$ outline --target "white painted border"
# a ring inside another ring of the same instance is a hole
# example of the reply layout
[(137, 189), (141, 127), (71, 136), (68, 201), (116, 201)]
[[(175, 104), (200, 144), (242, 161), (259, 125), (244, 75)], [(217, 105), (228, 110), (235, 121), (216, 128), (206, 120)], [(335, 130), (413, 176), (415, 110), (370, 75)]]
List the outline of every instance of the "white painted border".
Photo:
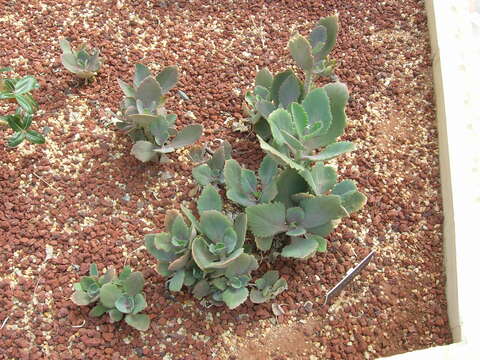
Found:
[(443, 346), (392, 356), (388, 360), (480, 360), (480, 70), (480, 0), (425, 0), (426, 4), (431, 40), (439, 138), (442, 192), (444, 212), (444, 248), (447, 282), (446, 286), (449, 319), (454, 341), (452, 345)]

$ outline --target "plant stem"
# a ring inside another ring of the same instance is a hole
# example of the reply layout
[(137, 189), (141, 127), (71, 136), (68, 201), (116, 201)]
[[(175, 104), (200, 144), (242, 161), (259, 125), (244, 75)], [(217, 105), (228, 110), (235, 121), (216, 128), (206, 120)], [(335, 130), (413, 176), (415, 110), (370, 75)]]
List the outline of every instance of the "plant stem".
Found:
[(313, 72), (311, 71), (307, 71), (305, 77), (305, 84), (304, 86), (305, 94), (307, 94), (311, 91), (310, 90), (313, 80)]

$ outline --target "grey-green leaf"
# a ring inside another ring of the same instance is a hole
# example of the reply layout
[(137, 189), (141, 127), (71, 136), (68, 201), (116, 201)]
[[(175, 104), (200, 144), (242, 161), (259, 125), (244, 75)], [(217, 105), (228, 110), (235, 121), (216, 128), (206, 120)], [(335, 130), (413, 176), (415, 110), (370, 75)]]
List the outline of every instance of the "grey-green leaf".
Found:
[(291, 75), (282, 83), (279, 89), (279, 102), (284, 108), (288, 108), (291, 103), (298, 101), (301, 95), (301, 90), (298, 82), (295, 76)]
[(273, 81), (273, 77), (269, 70), (266, 68), (264, 68), (258, 72), (255, 79), (255, 85), (258, 86), (262, 86), (268, 89), (270, 89), (271, 86)]
[(286, 257), (304, 259), (315, 253), (318, 247), (318, 242), (313, 239), (302, 238), (296, 237), (291, 237), (291, 243), (282, 249), (281, 256)]
[(221, 211), (223, 207), (223, 205), (221, 197), (216, 190), (212, 185), (208, 184), (209, 185), (205, 186), (197, 202), (197, 208), (199, 212), (210, 210), (214, 210)]
[(169, 67), (165, 67), (157, 76), (156, 79), (160, 85), (162, 89), (163, 94), (167, 93), (170, 90), (174, 87), (178, 80), (178, 67), (176, 66), (167, 66)]
[(328, 145), (324, 150), (319, 153), (315, 155), (307, 155), (303, 157), (304, 160), (317, 161), (323, 161), (331, 159), (348, 152), (355, 150), (355, 144), (347, 141), (341, 141), (343, 142), (338, 142)]
[(100, 290), (100, 300), (103, 305), (108, 308), (112, 308), (115, 307), (115, 302), (122, 294), (121, 290), (115, 285), (111, 283), (106, 283), (108, 284), (103, 285)]
[(306, 71), (310, 71), (313, 67), (313, 63), (314, 59), (312, 55), (312, 48), (309, 42), (306, 38), (299, 34), (298, 34), (291, 38), (288, 44), (288, 47), (291, 55), (299, 67)]
[(142, 273), (140, 272), (134, 272), (130, 274), (130, 275), (127, 279), (123, 281), (123, 286), (124, 290), (128, 295), (133, 296), (139, 293), (143, 290), (144, 284), (144, 278)]
[(155, 145), (148, 141), (146, 141), (140, 140), (142, 141), (137, 141), (133, 146), (131, 150), (131, 154), (137, 158), (139, 160), (143, 162), (147, 162), (153, 159), (156, 155), (154, 151), (156, 149)]
[(229, 309), (233, 309), (245, 302), (248, 297), (249, 293), (247, 288), (243, 287), (243, 288), (236, 289), (232, 288), (227, 288), (222, 294), (222, 298), (225, 303), (228, 307)]
[(125, 318), (125, 322), (129, 325), (136, 329), (140, 331), (147, 331), (150, 325), (150, 318), (145, 314), (127, 314)]
[(249, 227), (256, 237), (267, 237), (275, 235), (284, 231), (287, 229), (285, 222), (285, 206), (281, 203), (272, 203), (270, 204), (262, 204), (251, 206), (246, 209)]

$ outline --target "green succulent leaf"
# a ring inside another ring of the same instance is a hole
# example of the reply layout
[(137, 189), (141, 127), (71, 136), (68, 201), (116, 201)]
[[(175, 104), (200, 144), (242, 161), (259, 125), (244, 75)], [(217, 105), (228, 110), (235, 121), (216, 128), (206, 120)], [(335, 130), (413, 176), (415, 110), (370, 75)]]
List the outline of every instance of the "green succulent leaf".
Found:
[(134, 157), (143, 162), (147, 162), (153, 159), (156, 155), (157, 154), (153, 151), (157, 148), (155, 145), (148, 141), (136, 141), (131, 150), (131, 153)]
[(278, 193), (275, 200), (284, 204), (288, 208), (296, 205), (292, 202), (292, 197), (294, 194), (306, 192), (308, 191), (308, 185), (302, 176), (300, 176), (298, 172), (291, 168), (287, 168), (280, 174), (277, 181)]
[(174, 276), (170, 279), (168, 284), (169, 286), (169, 290), (173, 292), (177, 292), (180, 291), (184, 283), (185, 277), (185, 270), (183, 269), (176, 272), (175, 272)]
[(233, 288), (227, 288), (222, 294), (222, 299), (225, 303), (229, 309), (234, 309), (240, 305), (247, 300), (249, 294), (248, 289), (245, 288), (245, 287), (237, 289)]
[(258, 138), (260, 143), (260, 147), (278, 163), (281, 165), (287, 166), (292, 168), (298, 171), (300, 171), (304, 170), (304, 167), (300, 164), (296, 162), (286, 155), (282, 153), (270, 145), (266, 142), (259, 136), (257, 134), (257, 138)]
[(295, 102), (291, 104), (291, 108), (290, 108), (293, 120), (297, 134), (300, 139), (302, 139), (304, 135), (306, 127), (307, 127), (309, 118), (308, 119), (308, 115), (302, 105), (299, 104)]
[(335, 185), (332, 191), (332, 194), (336, 195), (340, 195), (340, 196), (351, 191), (356, 191), (357, 189), (355, 182), (351, 180), (344, 180)]
[(299, 34), (298, 34), (291, 38), (288, 44), (288, 47), (291, 55), (299, 67), (306, 71), (312, 71), (314, 59), (312, 55), (312, 48), (309, 42), (306, 38)]
[(227, 188), (227, 198), (243, 206), (247, 206), (256, 204), (256, 199), (251, 195), (255, 190), (250, 189), (252, 186), (256, 186), (256, 179), (254, 174), (248, 173), (244, 168), (243, 170), (237, 161), (233, 159), (230, 159), (225, 162), (224, 175)]
[(90, 264), (89, 271), (89, 275), (92, 276), (97, 276), (99, 275), (98, 270), (98, 268), (96, 264), (95, 263), (91, 263), (93, 264)]
[(30, 92), (38, 88), (39, 88), (39, 84), (36, 79), (32, 76), (26, 76), (18, 81), (15, 85), (14, 92), (15, 95), (22, 95)]
[(330, 166), (325, 166), (322, 162), (318, 162), (309, 170), (302, 171), (300, 174), (306, 181), (309, 185), (315, 195), (321, 195), (328, 191), (332, 189), (335, 184), (337, 179), (337, 175), (335, 169)]
[(223, 205), (221, 197), (212, 185), (208, 184), (209, 185), (205, 186), (197, 202), (197, 208), (200, 213), (204, 211), (211, 210), (216, 210), (220, 212), (223, 207)]
[(319, 196), (314, 198), (303, 200), (299, 205), (305, 210), (305, 217), (301, 225), (306, 229), (318, 227), (332, 220), (338, 219), (344, 216), (349, 216), (341, 204), (341, 197), (334, 195), (328, 195), (326, 196)]
[(123, 288), (127, 295), (134, 296), (142, 291), (144, 286), (144, 278), (142, 273), (140, 272), (133, 272), (123, 282)]
[(218, 211), (214, 210), (210, 210), (208, 211), (204, 211), (200, 216), (200, 226), (202, 230), (203, 234), (205, 234), (209, 240), (216, 243), (218, 242), (222, 242), (225, 233), (227, 229), (233, 227), (232, 221), (226, 216)]
[(125, 318), (125, 322), (132, 327), (140, 331), (147, 331), (150, 325), (150, 318), (145, 314), (127, 314)]
[(245, 240), (247, 228), (247, 215), (242, 213), (238, 215), (237, 216), (234, 221), (234, 229), (236, 233), (237, 237), (237, 240), (236, 249), (241, 248), (242, 248)]
[(290, 69), (287, 70), (282, 72), (274, 76), (271, 88), (271, 97), (277, 107), (279, 104), (279, 91), (281, 86), (286, 79), (291, 76), (295, 76), (294, 72)]
[(313, 161), (323, 161), (331, 159), (336, 157), (342, 154), (355, 150), (355, 146), (353, 143), (346, 141), (341, 141), (343, 142), (338, 142), (328, 145), (324, 150), (319, 153), (315, 155), (307, 155), (303, 157), (303, 159)]
[(199, 185), (205, 186), (209, 184), (214, 181), (214, 178), (212, 170), (207, 164), (203, 164), (196, 167), (192, 169), (192, 175)]
[(273, 76), (268, 69), (264, 68), (258, 72), (255, 79), (255, 85), (258, 86), (262, 86), (268, 89), (270, 89), (272, 85), (273, 81)]
[(136, 91), (136, 98), (141, 100), (143, 107), (149, 109), (157, 106), (162, 102), (161, 98), (163, 93), (159, 83), (152, 76), (148, 76), (141, 82)]
[(162, 89), (162, 93), (164, 94), (171, 90), (176, 84), (178, 80), (178, 67), (176, 66), (170, 66), (166, 67), (157, 75), (156, 79), (157, 81), (160, 85)]
[(126, 97), (128, 97), (135, 98), (136, 94), (135, 93), (135, 89), (131, 86), (122, 80), (121, 79), (117, 79), (117, 81), (121, 89)]
[(326, 30), (326, 39), (325, 44), (315, 55), (315, 60), (317, 61), (326, 57), (331, 51), (335, 45), (337, 37), (338, 29), (338, 15), (333, 15), (335, 16), (324, 17), (317, 23), (317, 27), (322, 25)]
[(212, 290), (207, 280), (202, 279), (195, 285), (192, 291), (193, 295), (197, 298), (202, 298), (206, 296), (211, 293), (211, 289)]
[(275, 110), (276, 106), (269, 101), (261, 100), (257, 102), (255, 107), (257, 110), (261, 115), (263, 117), (266, 119), (267, 119), (270, 114)]
[(341, 195), (341, 199), (342, 205), (349, 214), (351, 214), (361, 209), (365, 204), (367, 200), (366, 196), (363, 194), (357, 191), (351, 191)]
[[(332, 123), (332, 115), (330, 109), (330, 101), (325, 88), (317, 88), (307, 94), (302, 104), (303, 107), (308, 116), (308, 123), (307, 127), (310, 129), (318, 129), (322, 135), (323, 134), (326, 133), (330, 127)], [(307, 129), (307, 135), (312, 133)]]
[(279, 102), (285, 109), (292, 103), (298, 101), (301, 95), (301, 89), (297, 78), (293, 75), (291, 75), (282, 83), (279, 89)]
[(110, 317), (110, 321), (112, 322), (116, 322), (121, 320), (123, 318), (124, 314), (116, 309), (107, 310)]
[(289, 134), (294, 134), (294, 129), (292, 119), (290, 115), (287, 110), (283, 109), (277, 109), (270, 114), (267, 120), (270, 125), (273, 137), (278, 144), (282, 145), (286, 143), (286, 141), (282, 130)]
[(104, 285), (103, 285), (100, 290), (100, 300), (102, 304), (103, 305), (108, 308), (112, 308), (115, 307), (115, 303), (116, 301), (122, 294), (121, 290), (114, 284), (112, 283), (108, 283)]
[(339, 82), (335, 83), (327, 84), (324, 88), (329, 98), (332, 117), (332, 124), (326, 133), (310, 138), (307, 142), (307, 148), (315, 149), (321, 146), (325, 146), (334, 142), (335, 142), (336, 138), (342, 135), (345, 129), (347, 120), (345, 112), (345, 107), (349, 97), (348, 90), (345, 84)]
[(134, 307), (132, 311), (132, 314), (136, 314), (144, 310), (147, 306), (147, 304), (144, 296), (142, 295), (144, 294), (136, 294), (134, 297)]
[(145, 65), (141, 64), (136, 64), (135, 67), (134, 86), (137, 87), (141, 84), (141, 82), (149, 76), (151, 76), (151, 74), (149, 70)]
[(94, 307), (93, 307), (89, 313), (89, 316), (95, 317), (99, 317), (106, 313), (109, 310), (101, 304), (99, 304)]
[(312, 31), (309, 36), (309, 41), (312, 47), (312, 53), (315, 55), (324, 47), (327, 41), (327, 30), (325, 26), (321, 25), (317, 25)]
[(89, 305), (92, 300), (92, 299), (86, 292), (77, 290), (77, 291), (74, 292), (71, 298), (72, 302), (80, 306)]
[(282, 249), (281, 256), (286, 257), (303, 259), (308, 257), (315, 253), (318, 247), (318, 243), (315, 239), (311, 239), (296, 237), (291, 237), (291, 243)]
[(312, 234), (306, 234), (306, 238), (311, 240), (315, 240), (316, 241), (318, 245), (317, 250), (319, 252), (325, 252), (327, 248), (327, 242), (325, 238), (324, 237)]
[(250, 229), (256, 237), (269, 237), (285, 231), (287, 228), (285, 222), (285, 206), (281, 203), (273, 203), (269, 204), (263, 204), (247, 207), (246, 211), (248, 219), (248, 224)]
[(257, 248), (262, 251), (266, 251), (270, 250), (273, 242), (273, 236), (265, 237), (259, 237), (255, 236), (255, 243)]
[(167, 145), (160, 149), (162, 152), (166, 153), (174, 151), (175, 149), (184, 147), (192, 144), (198, 140), (201, 136), (203, 131), (203, 126), (198, 124), (194, 124), (186, 127), (179, 131), (175, 138), (171, 141), (169, 145)]
[(132, 312), (135, 304), (133, 296), (124, 295), (120, 295), (115, 302), (115, 308), (121, 312), (127, 314)]

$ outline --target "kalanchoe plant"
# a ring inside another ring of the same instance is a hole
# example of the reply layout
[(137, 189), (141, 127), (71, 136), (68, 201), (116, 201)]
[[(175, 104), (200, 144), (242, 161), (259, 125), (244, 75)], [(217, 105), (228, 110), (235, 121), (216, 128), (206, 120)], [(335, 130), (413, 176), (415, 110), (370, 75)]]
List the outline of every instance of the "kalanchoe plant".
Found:
[(260, 278), (255, 281), (255, 289), (250, 290), (250, 300), (254, 303), (261, 303), (269, 301), (277, 296), (288, 288), (288, 284), (284, 278), (280, 278), (278, 271), (268, 271)]
[[(338, 137), (343, 134), (346, 124), (345, 108), (348, 98), (348, 92), (346, 86), (340, 83), (332, 83), (311, 91), (305, 98), (301, 104), (292, 103), (289, 111), (285, 109), (277, 109), (268, 116), (267, 121), (270, 127), (273, 139), (269, 144), (258, 135), (261, 148), (276, 160), (279, 164), (293, 168), (299, 171), (304, 171), (312, 162), (328, 160), (355, 149), (354, 144), (347, 141), (335, 142)], [(320, 148), (324, 149), (317, 153)]]
[(90, 311), (90, 316), (99, 317), (108, 312), (111, 322), (115, 322), (119, 321), (125, 317), (125, 322), (136, 329), (142, 331), (148, 330), (150, 323), (150, 318), (145, 314), (139, 314), (145, 309), (147, 305), (144, 295), (142, 292), (144, 285), (144, 279), (141, 272), (132, 272), (131, 268), (126, 265), (118, 277), (114, 269), (108, 269), (104, 275), (100, 276), (96, 264), (90, 266), (89, 276), (85, 276), (81, 280), (73, 285), (75, 291), (71, 298), (74, 303), (81, 306), (97, 303)]
[(256, 77), (254, 90), (246, 93), (245, 97), (246, 105), (244, 109), (249, 118), (249, 122), (254, 126), (257, 133), (265, 139), (269, 138), (271, 134), (266, 120), (273, 111), (279, 108), (287, 109), (293, 102), (301, 103), (306, 95), (310, 92), (315, 80), (321, 76), (330, 76), (335, 66), (335, 61), (330, 60), (328, 56), (335, 44), (338, 30), (338, 16), (329, 16), (320, 20), (307, 38), (299, 34), (295, 34), (289, 41), (288, 46), (291, 55), (300, 69), (304, 72), (305, 82), (302, 82), (292, 69), (288, 69), (274, 75), (266, 68), (261, 70)]
[(69, 41), (62, 37), (59, 41), (63, 53), (61, 56), (61, 61), (64, 67), (69, 71), (73, 73), (78, 77), (85, 80), (87, 82), (95, 76), (101, 68), (102, 62), (99, 50), (95, 48), (90, 53), (84, 43), (77, 49), (72, 49)]
[(200, 215), (198, 220), (188, 208), (181, 208), (190, 224), (189, 226), (178, 212), (170, 212), (166, 218), (165, 228), (167, 232), (145, 236), (146, 249), (159, 261), (157, 268), (159, 273), (163, 276), (169, 277), (169, 287), (171, 291), (180, 291), (183, 285), (191, 287), (194, 295), (199, 298), (209, 296), (211, 301), (215, 303), (224, 303), (232, 309), (238, 306), (248, 298), (249, 293), (247, 286), (251, 278), (250, 273), (258, 267), (255, 257), (244, 252), (244, 244), (247, 227), (247, 219), (244, 213), (237, 216), (232, 220), (221, 212), (223, 207), (222, 199), (212, 185), (207, 185), (203, 190), (197, 202), (197, 209)]
[(191, 157), (194, 162), (200, 162), (201, 164), (192, 169), (192, 175), (198, 184), (205, 186), (209, 184), (222, 184), (225, 182), (224, 171), (225, 162), (231, 158), (231, 153), (232, 149), (230, 144), (226, 141), (224, 141), (221, 146), (206, 159), (205, 147), (199, 148), (195, 148), (191, 153)]
[(170, 153), (178, 149), (192, 144), (199, 139), (204, 128), (197, 124), (190, 125), (179, 131), (175, 130), (176, 115), (167, 114), (164, 106), (166, 101), (165, 95), (176, 83), (178, 79), (178, 70), (176, 66), (165, 67), (155, 78), (151, 73), (149, 69), (140, 63), (135, 66), (135, 74), (132, 86), (119, 79), (120, 86), (125, 95), (121, 106), (122, 120), (118, 124), (119, 128), (128, 133), (135, 143), (131, 152), (136, 158), (143, 162), (157, 159), (164, 154)]
[(254, 172), (250, 170), (242, 168), (236, 160), (232, 159), (226, 161), (225, 168), (225, 179), (227, 190), (227, 197), (231, 200), (245, 207), (261, 203), (267, 203), (272, 201), (276, 196), (278, 192), (276, 180), (278, 169), (277, 163), (270, 157), (266, 155), (262, 162), (258, 172), (260, 185)]
[[(8, 126), (15, 132), (8, 140), (7, 144), (11, 147), (15, 147), (22, 143), (25, 139), (36, 144), (41, 144), (45, 142), (44, 137), (39, 133), (30, 129), (32, 123), (33, 115), (37, 109), (38, 105), (32, 96), (31, 91), (39, 88), (39, 84), (35, 78), (31, 76), (26, 76), (22, 78), (0, 78), (0, 100), (4, 100), (15, 103), (16, 102), (19, 106), (13, 114), (4, 115), (0, 115), (0, 126)], [(1, 68), (0, 72), (4, 72), (11, 71), (11, 68)]]

